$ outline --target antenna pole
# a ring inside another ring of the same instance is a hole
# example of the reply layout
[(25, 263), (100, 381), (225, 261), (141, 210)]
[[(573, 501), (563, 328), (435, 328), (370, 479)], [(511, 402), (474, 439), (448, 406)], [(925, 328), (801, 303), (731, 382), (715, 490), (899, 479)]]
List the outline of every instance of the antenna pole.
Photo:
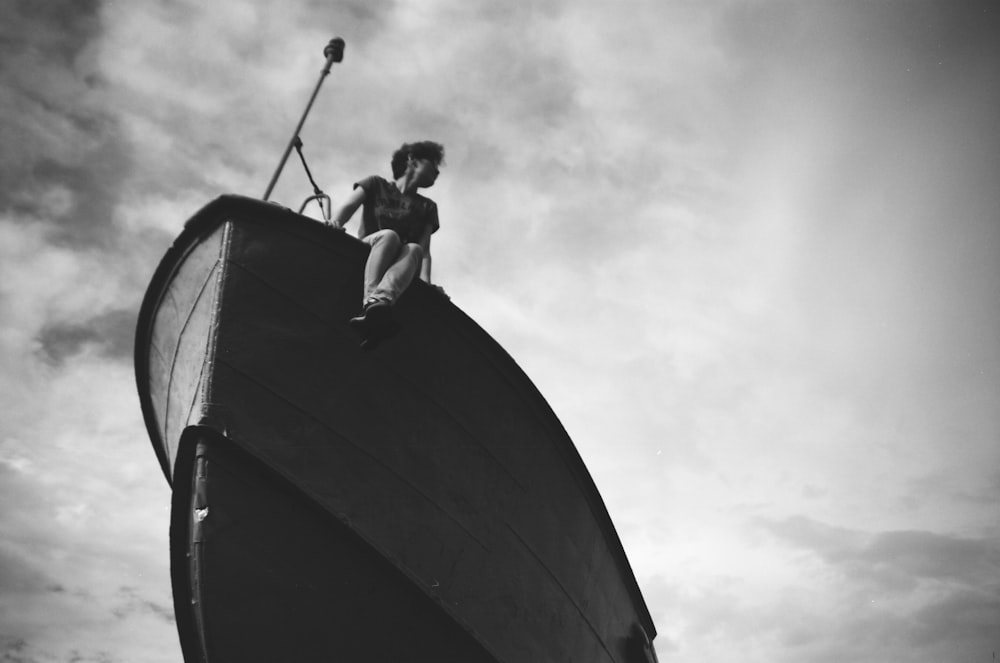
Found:
[(330, 72), (333, 63), (342, 61), (345, 44), (344, 40), (338, 37), (331, 40), (324, 49), (326, 61), (317, 84), (286, 148), (279, 164), (271, 179), (263, 196), (263, 200), (267, 201), (275, 185), (296, 141), (324, 80)]

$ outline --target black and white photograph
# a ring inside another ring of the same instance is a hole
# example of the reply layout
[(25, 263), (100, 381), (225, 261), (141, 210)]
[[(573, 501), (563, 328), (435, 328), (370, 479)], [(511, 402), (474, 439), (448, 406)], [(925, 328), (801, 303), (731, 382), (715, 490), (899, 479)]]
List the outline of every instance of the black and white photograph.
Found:
[(1000, 2), (976, 0), (0, 0), (0, 663), (995, 663), (1000, 649)]

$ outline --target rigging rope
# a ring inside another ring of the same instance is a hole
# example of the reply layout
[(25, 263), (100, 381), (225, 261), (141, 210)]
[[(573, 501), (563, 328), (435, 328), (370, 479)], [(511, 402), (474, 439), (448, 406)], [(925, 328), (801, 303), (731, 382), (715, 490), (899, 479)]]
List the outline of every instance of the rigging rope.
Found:
[[(306, 173), (313, 187), (314, 195), (306, 199), (301, 208), (299, 213), (303, 210), (310, 200), (317, 200), (324, 218), (327, 223), (331, 222), (330, 203), (330, 197), (319, 188), (312, 175), (302, 151), (303, 143), (300, 137), (296, 135), (293, 140), (293, 144), (299, 156)], [(324, 200), (327, 204), (324, 206)]]

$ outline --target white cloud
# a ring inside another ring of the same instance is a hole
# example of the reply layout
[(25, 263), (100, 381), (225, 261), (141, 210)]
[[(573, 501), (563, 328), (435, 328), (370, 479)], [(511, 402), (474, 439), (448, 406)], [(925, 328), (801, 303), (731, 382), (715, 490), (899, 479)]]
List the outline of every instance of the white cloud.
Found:
[[(25, 396), (38, 402), (32, 419), (4, 423), (0, 454), (8, 495), (0, 516), (9, 568), (16, 577), (35, 579), (0, 597), (0, 613), (4, 613), (5, 634), (18, 634), (30, 644), (30, 651), (41, 659), (67, 656), (72, 652), (113, 651), (115, 660), (177, 661), (179, 657), (170, 611), (167, 532), (169, 490), (158, 468), (152, 448), (136, 432), (142, 429), (130, 368), (82, 355)], [(137, 628), (146, 635), (136, 640)]]

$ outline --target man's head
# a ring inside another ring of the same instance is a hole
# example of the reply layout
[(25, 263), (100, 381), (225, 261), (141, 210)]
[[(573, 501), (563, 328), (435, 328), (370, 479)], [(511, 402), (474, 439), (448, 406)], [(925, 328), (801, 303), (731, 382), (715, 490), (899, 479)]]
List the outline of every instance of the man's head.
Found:
[(393, 177), (398, 179), (405, 173), (410, 161), (428, 160), (436, 169), (444, 161), (444, 147), (439, 143), (428, 141), (409, 143), (404, 144), (393, 154), (391, 162)]

